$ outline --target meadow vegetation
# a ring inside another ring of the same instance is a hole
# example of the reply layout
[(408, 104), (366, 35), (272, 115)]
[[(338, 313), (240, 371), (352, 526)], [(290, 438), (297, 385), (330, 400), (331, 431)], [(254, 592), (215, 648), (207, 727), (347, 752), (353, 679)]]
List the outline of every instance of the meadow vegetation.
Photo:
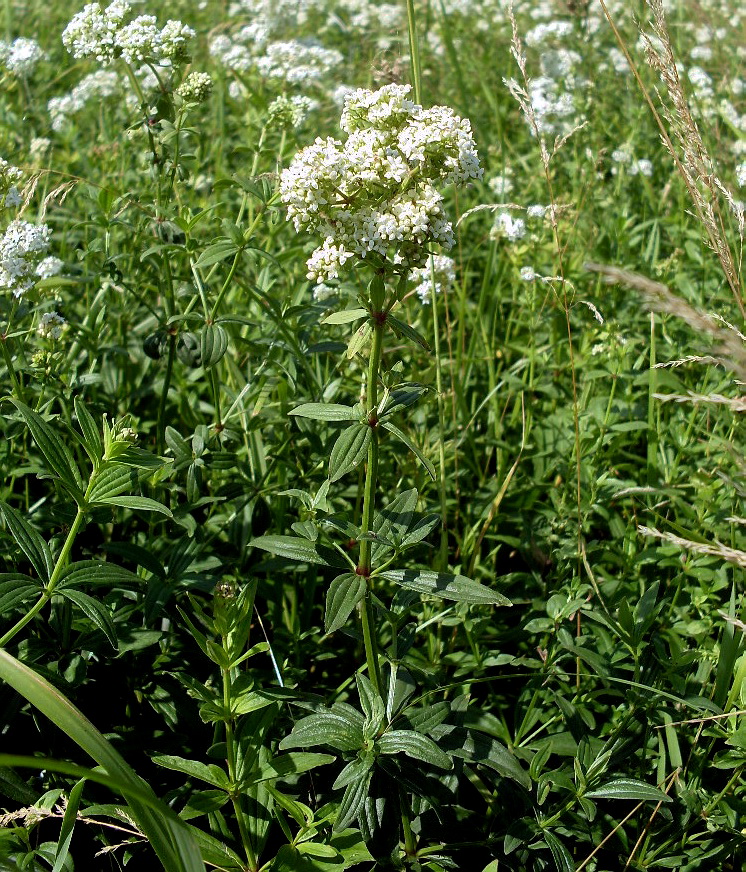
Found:
[(120, 0), (98, 4), (5, 0), (0, 9), (0, 737), (0, 870), (149, 869), (289, 872), (386, 869), (503, 871), (742, 870), (746, 856), (746, 659), (744, 602), (746, 462), (740, 440), (746, 370), (743, 256), (746, 174), (746, 13), (735, 0), (397, 0)]

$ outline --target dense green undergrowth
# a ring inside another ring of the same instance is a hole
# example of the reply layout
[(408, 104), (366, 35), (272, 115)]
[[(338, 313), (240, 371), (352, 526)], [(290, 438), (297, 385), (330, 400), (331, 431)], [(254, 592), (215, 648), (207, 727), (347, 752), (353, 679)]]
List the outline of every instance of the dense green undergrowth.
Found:
[[(0, 289), (2, 409), (0, 533), (0, 869), (335, 870), (741, 870), (744, 860), (744, 688), (742, 383), (745, 378), (742, 290), (744, 143), (743, 12), (725, 0), (669, 9), (623, 4), (528, 2), (499, 2), (177, 2), (108, 9), (110, 30), (64, 31), (78, 7), (5, 0), (0, 73)], [(297, 163), (316, 137), (334, 137), (335, 182)], [(373, 241), (368, 249), (313, 253), (329, 234), (335, 245), (357, 220)], [(363, 224), (394, 204), (400, 231), (376, 249), (383, 227)], [(429, 223), (418, 236), (401, 215), (430, 197)], [(382, 149), (364, 168), (355, 130)], [(286, 212), (304, 199), (315, 204), (294, 227)], [(472, 134), (484, 174), (470, 163)], [(158, 19), (124, 30), (141, 13)]]

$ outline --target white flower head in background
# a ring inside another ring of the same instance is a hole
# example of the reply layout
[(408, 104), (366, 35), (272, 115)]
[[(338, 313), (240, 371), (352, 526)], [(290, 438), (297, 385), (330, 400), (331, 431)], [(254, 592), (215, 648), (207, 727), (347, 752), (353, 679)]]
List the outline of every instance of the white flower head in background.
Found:
[(348, 139), (320, 138), (297, 154), (281, 177), (280, 194), (296, 230), (317, 234), (325, 240), (308, 261), (308, 277), (320, 282), (337, 277), (340, 269), (353, 255), (402, 274), (425, 264), (431, 243), (449, 249), (454, 243), (453, 229), (442, 207), (443, 200), (435, 185), (463, 183), (483, 176), (468, 119), (462, 119), (445, 106), (426, 109), (410, 100), (410, 86), (389, 84), (376, 91), (360, 89), (347, 96), (340, 124)]
[(22, 199), (18, 187), (23, 175), (22, 171), (0, 157), (0, 208), (14, 208), (21, 204)]
[(37, 64), (46, 57), (44, 52), (36, 40), (20, 37), (10, 43), (0, 42), (0, 64), (4, 65), (11, 74), (18, 76), (27, 76), (31, 75)]
[(56, 312), (45, 312), (42, 316), (39, 324), (37, 328), (37, 332), (39, 336), (45, 339), (50, 339), (54, 341), (59, 340), (66, 329), (68, 325), (66, 319)]
[(444, 289), (453, 284), (456, 278), (455, 261), (447, 255), (434, 255), (424, 266), (413, 269), (409, 275), (409, 281), (416, 284), (415, 290), (422, 303), (426, 305), (430, 303), (431, 293), (442, 293)]

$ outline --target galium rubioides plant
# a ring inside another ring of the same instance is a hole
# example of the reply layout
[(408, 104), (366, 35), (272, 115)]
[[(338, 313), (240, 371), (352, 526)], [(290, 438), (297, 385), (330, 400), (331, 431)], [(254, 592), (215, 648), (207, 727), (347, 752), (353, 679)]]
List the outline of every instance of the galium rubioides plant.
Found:
[[(308, 277), (321, 282), (336, 279), (349, 262), (366, 285), (354, 306), (327, 316), (327, 325), (358, 324), (347, 345), (347, 359), (368, 355), (357, 404), (306, 402), (291, 411), (292, 416), (342, 425), (330, 453), (322, 502), (326, 503), (332, 485), (365, 464), (361, 517), (310, 511), (310, 519), (293, 524), (294, 535), (264, 535), (250, 543), (280, 557), (345, 570), (330, 583), (326, 598), (325, 628), (328, 634), (343, 628), (359, 610), (367, 674), (356, 674), (361, 711), (341, 702), (301, 719), (279, 746), (283, 749), (329, 745), (348, 761), (332, 786), (344, 791), (334, 827), (342, 831), (356, 820), (374, 856), (397, 856), (400, 822), (407, 856), (418, 852), (411, 822), (418, 815), (409, 792), (432, 800), (432, 773), (453, 768), (452, 754), (467, 754), (463, 739), (447, 721), (450, 705), (414, 706), (415, 679), (399, 662), (413, 642), (406, 618), (418, 594), (471, 604), (508, 605), (503, 595), (462, 575), (408, 565), (407, 555), (439, 525), (438, 515), (418, 513), (419, 494), (415, 488), (392, 494), (386, 506), (378, 498), (382, 481), (390, 482), (380, 452), (385, 438), (414, 453), (434, 481), (437, 472), (400, 419), (428, 390), (428, 386), (404, 379), (404, 361), (386, 359), (386, 338), (393, 336), (428, 349), (427, 343), (407, 321), (402, 302), (412, 271), (425, 266), (435, 245), (450, 249), (455, 239), (437, 185), (462, 184), (482, 176), (469, 122), (443, 106), (426, 109), (409, 99), (410, 86), (391, 84), (374, 91), (360, 89), (347, 97), (340, 124), (347, 140), (319, 139), (297, 154), (281, 177), (281, 195), (296, 229), (320, 235), (324, 241), (308, 259)], [(401, 754), (425, 765), (420, 780), (400, 759)], [(319, 497), (293, 491), (311, 510), (320, 506)], [(356, 560), (348, 553), (355, 543)]]

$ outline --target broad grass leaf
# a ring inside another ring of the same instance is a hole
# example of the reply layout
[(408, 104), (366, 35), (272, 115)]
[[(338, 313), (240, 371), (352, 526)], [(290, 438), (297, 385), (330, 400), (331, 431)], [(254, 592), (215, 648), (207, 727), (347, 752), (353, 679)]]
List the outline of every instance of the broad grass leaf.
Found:
[(331, 583), (326, 596), (325, 625), (325, 633), (330, 634), (344, 626), (353, 610), (363, 597), (367, 586), (364, 578), (353, 573), (346, 573), (335, 578)]
[(86, 781), (85, 779), (80, 779), (69, 792), (57, 845), (55, 860), (52, 872), (61, 872), (66, 862), (72, 837), (76, 822), (82, 794)]
[(405, 588), (424, 594), (430, 594), (444, 599), (473, 604), (511, 605), (510, 601), (501, 594), (475, 581), (464, 576), (425, 570), (386, 570), (377, 576), (391, 581)]
[[(106, 776), (76, 766), (74, 774), (96, 781), (106, 778), (106, 783), (120, 791), (127, 801), (135, 819), (156, 853), (167, 872), (204, 872), (204, 864), (190, 830), (169, 807), (159, 800), (148, 786), (134, 771), (89, 720), (46, 680), (4, 650), (0, 650), (0, 677), (48, 718), (106, 771)], [(41, 758), (28, 758), (35, 769), (39, 768)], [(9, 757), (0, 761), (0, 765), (14, 765)]]

